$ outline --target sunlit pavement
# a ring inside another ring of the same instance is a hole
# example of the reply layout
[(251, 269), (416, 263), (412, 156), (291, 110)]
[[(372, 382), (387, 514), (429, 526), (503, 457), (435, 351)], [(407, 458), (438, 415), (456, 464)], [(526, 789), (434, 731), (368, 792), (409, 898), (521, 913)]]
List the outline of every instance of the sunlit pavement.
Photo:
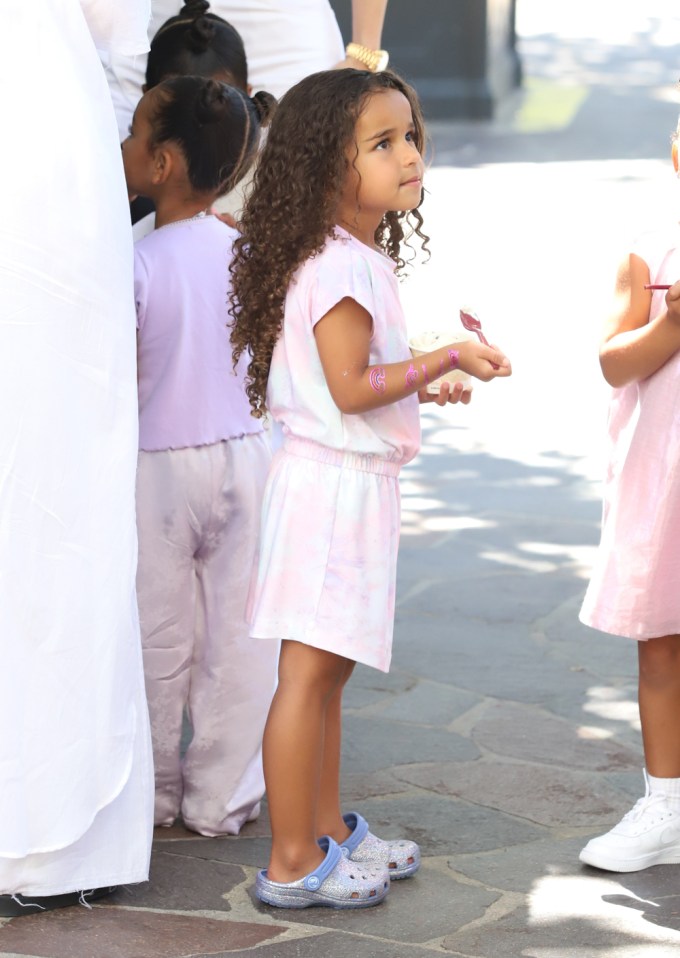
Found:
[(202, 840), (177, 827), (159, 834), (150, 884), (120, 891), (108, 904), (10, 920), (0, 927), (0, 955), (48, 958), (178, 958), (237, 955), (264, 958), (411, 958), (432, 954), (487, 958), (671, 958), (680, 948), (680, 866), (666, 866), (627, 876), (581, 868), (577, 854), (587, 838), (611, 826), (639, 796), (642, 787), (634, 643), (593, 633), (576, 619), (597, 537), (607, 391), (598, 374), (597, 343), (619, 256), (640, 230), (673, 217), (680, 197), (667, 153), (678, 110), (680, 20), (667, 2), (518, 0), (526, 85), (491, 124), (436, 124), (425, 216), (433, 256), (403, 287), (411, 328), (457, 327), (458, 307), (471, 304), (514, 363), (513, 379), (475, 386), (472, 405), (425, 412), (423, 454), (403, 474), (404, 529), (393, 671), (387, 676), (360, 668), (347, 692), (346, 806), (360, 808), (379, 835), (409, 835), (422, 843), (425, 864), (415, 880), (395, 884), (385, 905), (364, 912), (278, 911), (255, 904), (250, 891), (256, 869), (267, 863), (268, 831), (264, 816), (238, 839)]

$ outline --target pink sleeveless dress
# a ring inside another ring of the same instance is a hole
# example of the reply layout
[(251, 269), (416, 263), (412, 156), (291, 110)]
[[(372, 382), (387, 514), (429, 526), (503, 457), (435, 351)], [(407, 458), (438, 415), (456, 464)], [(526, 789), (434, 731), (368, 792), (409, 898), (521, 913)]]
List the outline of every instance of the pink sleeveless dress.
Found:
[[(609, 459), (605, 482), (602, 536), (592, 577), (580, 614), (581, 622), (605, 632), (641, 640), (680, 633), (680, 351), (676, 352), (653, 376), (613, 391), (608, 419)], [(651, 283), (674, 283), (680, 276), (680, 226), (672, 230), (643, 236), (632, 250), (648, 263)], [(653, 293), (650, 317), (658, 315), (664, 308), (664, 291)]]

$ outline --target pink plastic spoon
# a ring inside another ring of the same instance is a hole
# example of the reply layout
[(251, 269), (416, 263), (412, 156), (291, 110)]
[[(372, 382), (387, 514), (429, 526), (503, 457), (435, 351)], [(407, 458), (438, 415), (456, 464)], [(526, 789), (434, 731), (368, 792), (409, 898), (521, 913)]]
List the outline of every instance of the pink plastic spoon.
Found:
[[(469, 331), (474, 332), (478, 337), (481, 343), (488, 346), (490, 345), (482, 331), (481, 322), (475, 313), (471, 310), (460, 309), (459, 313), (461, 322), (464, 328)], [(493, 369), (498, 369), (499, 365), (492, 363)]]
[(489, 345), (488, 341), (482, 331), (481, 321), (473, 311), (469, 310), (460, 309), (459, 313), (461, 322), (464, 328), (469, 331), (474, 332), (482, 343), (488, 346)]

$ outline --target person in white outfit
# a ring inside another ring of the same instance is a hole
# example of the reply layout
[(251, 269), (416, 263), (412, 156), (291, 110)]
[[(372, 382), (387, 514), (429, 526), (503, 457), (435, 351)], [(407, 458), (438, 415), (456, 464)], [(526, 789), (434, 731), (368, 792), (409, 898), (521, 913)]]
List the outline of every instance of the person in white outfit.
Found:
[[(36, 0), (14, 6), (0, 33), (0, 86), (4, 123), (13, 143), (0, 154), (0, 171), (5, 188), (0, 236), (0, 526), (0, 644), (0, 720), (5, 731), (0, 746), (0, 893), (6, 906), (44, 908), (53, 896), (87, 897), (93, 889), (144, 881), (148, 876), (153, 820), (153, 775), (135, 590), (136, 538), (134, 497), (138, 431), (132, 246), (125, 185), (115, 118), (99, 55), (144, 54), (148, 8), (141, 0)], [(40, 70), (27, 68), (25, 46), (28, 35)]]
[[(234, 371), (228, 327), (229, 266), (236, 232), (208, 213), (217, 196), (231, 188), (249, 165), (259, 141), (259, 121), (274, 101), (260, 93), (252, 100), (242, 91), (211, 79), (189, 76), (165, 80), (146, 93), (136, 110), (130, 135), (122, 145), (129, 192), (149, 196), (156, 205), (156, 229), (135, 245), (135, 294), (138, 322), (140, 448), (137, 493), (139, 544), (138, 594), (156, 776), (155, 824), (169, 826), (181, 812), (185, 826), (204, 835), (237, 834), (244, 823), (257, 817), (264, 787), (261, 756), (262, 734), (275, 684), (278, 648), (250, 642), (245, 616), (246, 598), (257, 543), (262, 494), (270, 459), (268, 440), (261, 423), (251, 416), (243, 382), (246, 362)], [(186, 708), (193, 733), (184, 758), (180, 757), (183, 712)]]

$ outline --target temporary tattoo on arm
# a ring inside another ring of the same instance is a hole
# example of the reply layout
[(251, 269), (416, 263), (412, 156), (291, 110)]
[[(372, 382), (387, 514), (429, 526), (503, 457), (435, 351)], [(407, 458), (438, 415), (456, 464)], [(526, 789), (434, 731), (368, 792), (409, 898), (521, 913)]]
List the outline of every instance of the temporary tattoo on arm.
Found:
[(439, 370), (437, 378), (441, 378), (444, 374), (445, 370), (444, 369), (444, 360), (442, 359), (441, 358), (439, 366)]
[(459, 364), (459, 353), (457, 350), (449, 349), (448, 353), (450, 365), (450, 369), (454, 370), (458, 368)]
[(418, 373), (413, 364), (411, 363), (407, 371), (405, 379), (407, 387), (411, 387), (417, 384), (418, 378)]
[(430, 381), (427, 372), (427, 368), (425, 364), (422, 364), (421, 366), (423, 374), (425, 381), (426, 384), (429, 384)]
[(381, 394), (385, 392), (386, 388), (385, 375), (384, 367), (378, 366), (372, 369), (369, 375), (369, 381), (371, 386), (376, 392)]

